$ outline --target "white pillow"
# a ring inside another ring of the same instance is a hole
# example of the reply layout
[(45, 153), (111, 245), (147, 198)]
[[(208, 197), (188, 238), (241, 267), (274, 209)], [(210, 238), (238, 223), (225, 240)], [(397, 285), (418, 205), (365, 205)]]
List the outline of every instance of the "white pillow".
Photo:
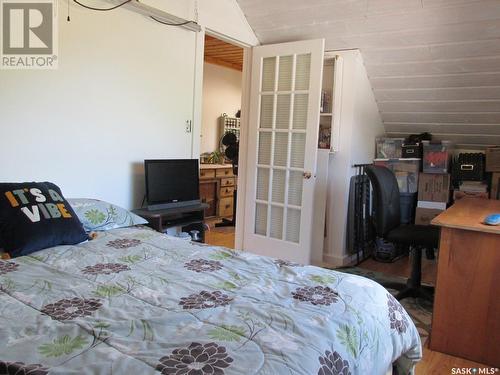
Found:
[(144, 224), (148, 223), (146, 220), (135, 214), (125, 209), (110, 203), (95, 199), (76, 198), (72, 199), (67, 199), (67, 200), (77, 215), (87, 232), (94, 231), (101, 231)]

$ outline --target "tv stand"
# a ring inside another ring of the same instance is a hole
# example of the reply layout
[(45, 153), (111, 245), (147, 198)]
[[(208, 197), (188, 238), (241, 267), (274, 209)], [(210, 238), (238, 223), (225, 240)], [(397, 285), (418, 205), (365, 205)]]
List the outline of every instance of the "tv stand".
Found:
[(148, 221), (148, 226), (162, 233), (166, 233), (167, 229), (174, 227), (181, 227), (183, 231), (188, 232), (191, 230), (198, 230), (200, 233), (201, 242), (204, 242), (204, 212), (208, 205), (204, 203), (200, 203), (194, 205), (157, 210), (149, 210), (148, 208), (144, 208), (133, 210), (132, 212)]
[(146, 207), (149, 211), (154, 211), (167, 210), (177, 208), (181, 208), (185, 207), (187, 208), (195, 206), (197, 206), (202, 202), (199, 200), (191, 200), (193, 201), (188, 201), (163, 204), (158, 204), (150, 205)]

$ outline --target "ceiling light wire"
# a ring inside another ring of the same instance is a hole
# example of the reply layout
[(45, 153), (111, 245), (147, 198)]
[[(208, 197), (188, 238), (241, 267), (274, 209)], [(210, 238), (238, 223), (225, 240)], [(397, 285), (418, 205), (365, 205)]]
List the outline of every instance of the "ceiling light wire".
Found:
[[(91, 10), (98, 11), (111, 11), (123, 6), (131, 2), (135, 0), (126, 0), (121, 3), (109, 8), (98, 8), (89, 6), (82, 3), (78, 0), (73, 0), (73, 2), (79, 5), (84, 8)], [(159, 23), (169, 26), (184, 26), (191, 23), (198, 25), (196, 21), (187, 21), (179, 23), (171, 23), (163, 21), (153, 16), (149, 16), (150, 18)], [(69, 0), (68, 1), (68, 14), (67, 21), (70, 22), (69, 9)], [(198, 17), (197, 6), (196, 2), (195, 11), (196, 18)]]
[(126, 0), (123, 2), (112, 7), (108, 8), (98, 8), (89, 6), (84, 4), (77, 0), (73, 0), (75, 3), (87, 9), (97, 11), (111, 11), (120, 7), (132, 1), (134, 0)]

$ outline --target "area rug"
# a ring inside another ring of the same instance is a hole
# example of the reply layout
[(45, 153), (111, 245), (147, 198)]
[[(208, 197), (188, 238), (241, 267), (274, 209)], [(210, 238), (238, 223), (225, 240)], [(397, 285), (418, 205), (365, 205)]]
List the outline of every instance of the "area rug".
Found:
[[(430, 334), (432, 315), (432, 302), (418, 298), (405, 298), (400, 302), (411, 317), (419, 332), (422, 342), (425, 343)], [(407, 282), (405, 278), (397, 277), (357, 267), (346, 268), (336, 269), (338, 271), (362, 276), (373, 280), (386, 287), (389, 292), (394, 295), (399, 291), (386, 286), (393, 284), (399, 284), (403, 285)]]

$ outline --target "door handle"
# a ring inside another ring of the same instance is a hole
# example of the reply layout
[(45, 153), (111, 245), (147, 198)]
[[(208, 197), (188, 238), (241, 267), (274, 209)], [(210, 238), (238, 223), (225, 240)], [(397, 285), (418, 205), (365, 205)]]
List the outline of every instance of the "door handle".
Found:
[(312, 173), (307, 171), (303, 172), (303, 178), (306, 179), (310, 179), (312, 177)]

